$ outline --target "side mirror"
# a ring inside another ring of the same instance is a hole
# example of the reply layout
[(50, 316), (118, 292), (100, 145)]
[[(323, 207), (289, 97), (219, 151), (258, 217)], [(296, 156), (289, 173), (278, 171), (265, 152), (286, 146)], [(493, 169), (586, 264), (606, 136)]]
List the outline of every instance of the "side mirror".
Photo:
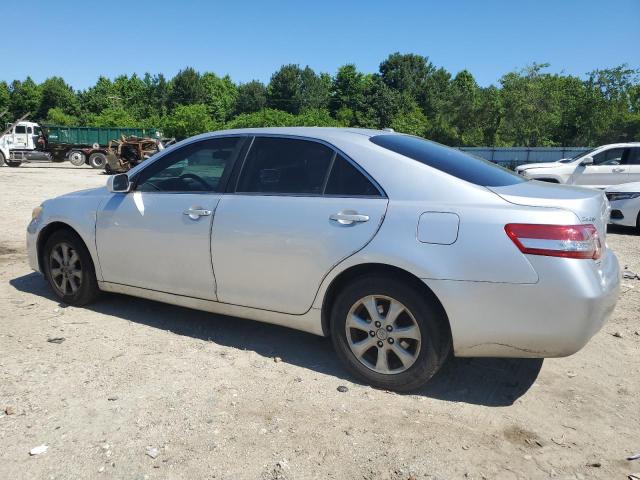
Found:
[(131, 185), (127, 174), (122, 173), (110, 176), (107, 181), (107, 189), (112, 193), (126, 193), (130, 191)]
[(589, 156), (586, 156), (581, 160), (580, 165), (585, 165), (583, 166), (592, 165), (594, 162), (593, 157)]

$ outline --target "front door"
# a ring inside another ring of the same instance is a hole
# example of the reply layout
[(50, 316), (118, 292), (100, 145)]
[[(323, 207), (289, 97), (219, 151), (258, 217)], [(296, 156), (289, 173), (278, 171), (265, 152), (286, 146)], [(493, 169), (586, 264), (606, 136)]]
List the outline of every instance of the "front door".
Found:
[(216, 300), (216, 288), (211, 261), (210, 240), (211, 226), (225, 182), (244, 137), (228, 137), (203, 140), (172, 150), (142, 170), (132, 179), (133, 192), (115, 194), (103, 205), (98, 213), (96, 233), (98, 256), (104, 281), (210, 300)]
[(626, 165), (622, 165), (625, 154), (625, 148), (612, 148), (593, 155), (593, 165), (578, 165), (572, 177), (573, 181), (570, 183), (595, 187), (604, 187), (616, 184), (625, 183), (627, 176)]
[(219, 203), (213, 227), (212, 240), (213, 263), (218, 286), (218, 300), (226, 303), (293, 314), (303, 314), (310, 308), (324, 276), (341, 261), (364, 247), (375, 235), (386, 213), (387, 200), (379, 188), (354, 164), (324, 144), (308, 140), (274, 137), (257, 137), (253, 143), (241, 171), (235, 191), (223, 196)]
[(27, 126), (23, 124), (19, 124), (14, 127), (13, 144), (12, 149), (26, 149), (28, 145), (28, 141)]

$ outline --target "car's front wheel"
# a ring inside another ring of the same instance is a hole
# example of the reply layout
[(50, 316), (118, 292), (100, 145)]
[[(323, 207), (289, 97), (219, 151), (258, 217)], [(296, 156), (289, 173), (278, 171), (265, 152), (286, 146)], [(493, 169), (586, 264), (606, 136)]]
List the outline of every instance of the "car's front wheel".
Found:
[(400, 391), (415, 390), (427, 382), (437, 372), (448, 356), (451, 343), (446, 317), (433, 298), (399, 278), (378, 276), (358, 278), (346, 287), (337, 297), (332, 310), (331, 323), (332, 340), (338, 355), (352, 373), (363, 381), (376, 387)]
[(43, 255), (43, 269), (46, 277), (55, 294), (65, 303), (70, 305), (79, 306), (87, 304), (94, 300), (99, 294), (95, 272), (92, 260), (88, 251), (82, 240), (76, 233), (69, 230), (60, 230), (53, 233), (45, 243)]

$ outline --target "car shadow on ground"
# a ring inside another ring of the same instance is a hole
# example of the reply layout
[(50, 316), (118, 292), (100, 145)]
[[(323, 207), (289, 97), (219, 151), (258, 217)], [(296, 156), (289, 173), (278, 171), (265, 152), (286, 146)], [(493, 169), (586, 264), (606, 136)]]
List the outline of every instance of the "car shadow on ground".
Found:
[(640, 236), (640, 230), (634, 227), (618, 225), (609, 224), (607, 227), (607, 233), (611, 233), (625, 235), (631, 235)]
[[(203, 312), (123, 295), (108, 294), (87, 308), (93, 311), (204, 341), (211, 341), (220, 345), (253, 351), (265, 357), (281, 357), (282, 361), (351, 382), (360, 383), (348, 374), (335, 355), (330, 340), (313, 335), (274, 325)], [(542, 359), (452, 358), (426, 386), (412, 394), (448, 401), (491, 406), (506, 406), (512, 404), (527, 391), (535, 381), (542, 366)], [(35, 272), (10, 280), (10, 284), (18, 291), (57, 300), (42, 276)]]

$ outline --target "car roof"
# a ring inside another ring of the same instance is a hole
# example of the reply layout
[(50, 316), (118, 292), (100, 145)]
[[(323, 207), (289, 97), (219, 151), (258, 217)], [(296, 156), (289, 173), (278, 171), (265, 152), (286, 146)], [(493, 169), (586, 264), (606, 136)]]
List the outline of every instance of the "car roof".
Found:
[(359, 137), (370, 137), (382, 134), (388, 134), (395, 133), (391, 130), (381, 130), (360, 128), (344, 127), (264, 127), (260, 128), (252, 128), (232, 129), (215, 131), (205, 135), (215, 136), (244, 134), (249, 135), (279, 135), (296, 136), (312, 138), (323, 140), (352, 139)]

